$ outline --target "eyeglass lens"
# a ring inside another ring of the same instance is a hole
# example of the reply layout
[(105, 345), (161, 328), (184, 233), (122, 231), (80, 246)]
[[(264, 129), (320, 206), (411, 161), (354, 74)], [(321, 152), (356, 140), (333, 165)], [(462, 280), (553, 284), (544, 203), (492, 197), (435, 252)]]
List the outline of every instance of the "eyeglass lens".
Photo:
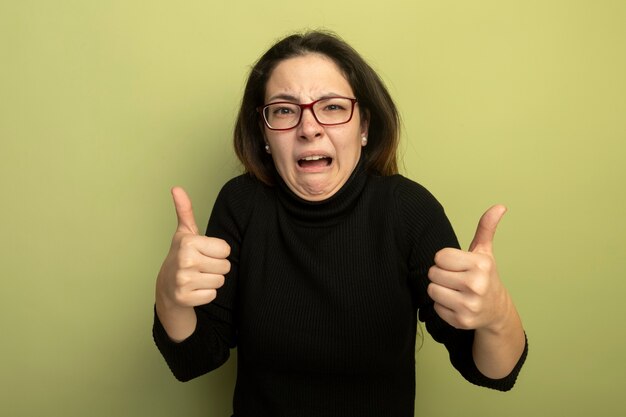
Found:
[[(321, 124), (329, 125), (346, 123), (351, 119), (353, 108), (353, 104), (351, 100), (346, 98), (333, 97), (316, 101), (311, 108), (317, 121)], [(300, 121), (302, 109), (298, 104), (286, 102), (278, 102), (267, 105), (264, 109), (264, 117), (271, 129), (287, 129), (295, 127)]]

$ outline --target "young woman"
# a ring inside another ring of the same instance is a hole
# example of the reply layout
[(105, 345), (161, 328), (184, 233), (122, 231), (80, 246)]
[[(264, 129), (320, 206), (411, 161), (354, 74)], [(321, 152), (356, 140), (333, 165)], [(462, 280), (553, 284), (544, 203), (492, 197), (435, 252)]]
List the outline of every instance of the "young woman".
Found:
[(398, 116), (395, 105), (379, 77), (351, 47), (335, 36), (318, 31), (286, 37), (270, 48), (253, 67), (247, 83), (234, 135), (235, 149), (246, 173), (228, 182), (219, 193), (204, 237), (198, 234), (189, 199), (181, 188), (172, 189), (179, 225), (156, 282), (154, 339), (176, 378), (185, 381), (215, 369), (228, 360), (230, 349), (237, 347), (238, 365), (233, 416), (359, 416), (413, 417), (415, 393), (415, 344), (417, 319), (424, 321), (430, 334), (448, 349), (453, 366), (471, 383), (506, 391), (513, 385), (526, 356), (527, 344), (521, 322), (510, 296), (499, 279), (491, 247), (495, 229), (506, 208), (495, 205), (483, 215), (469, 251), (462, 251), (441, 205), (425, 188), (397, 173)]

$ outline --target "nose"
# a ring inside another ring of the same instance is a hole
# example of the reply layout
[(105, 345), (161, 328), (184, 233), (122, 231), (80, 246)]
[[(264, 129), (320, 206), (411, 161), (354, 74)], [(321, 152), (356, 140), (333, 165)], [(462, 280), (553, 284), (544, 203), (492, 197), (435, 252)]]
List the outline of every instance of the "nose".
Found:
[(323, 126), (319, 124), (314, 115), (311, 108), (303, 110), (299, 127), (299, 137), (302, 139), (308, 140), (322, 136), (323, 130)]

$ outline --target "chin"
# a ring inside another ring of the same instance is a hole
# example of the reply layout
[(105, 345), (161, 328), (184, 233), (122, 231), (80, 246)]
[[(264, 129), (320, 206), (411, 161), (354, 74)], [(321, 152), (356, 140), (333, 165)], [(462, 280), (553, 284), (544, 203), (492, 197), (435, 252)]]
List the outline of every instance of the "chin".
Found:
[(312, 184), (310, 183), (305, 186), (299, 187), (300, 192), (296, 193), (301, 197), (307, 200), (312, 201), (320, 201), (332, 197), (342, 186), (338, 184), (324, 184), (316, 183)]

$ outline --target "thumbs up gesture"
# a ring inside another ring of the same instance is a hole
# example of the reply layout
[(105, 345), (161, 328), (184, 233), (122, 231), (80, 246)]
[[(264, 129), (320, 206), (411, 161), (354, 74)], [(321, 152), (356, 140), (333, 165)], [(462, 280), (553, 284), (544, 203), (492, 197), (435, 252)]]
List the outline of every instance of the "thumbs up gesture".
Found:
[(510, 304), (509, 296), (499, 277), (493, 252), (493, 240), (498, 223), (506, 211), (506, 206), (496, 205), (487, 210), (480, 220), (473, 240), (467, 252), (453, 248), (444, 248), (435, 255), (435, 264), (430, 269), (428, 275), (431, 281), (428, 288), (428, 293), (433, 300), (435, 310), (440, 317), (454, 327), (461, 329), (479, 329), (494, 328), (498, 326)]
[[(230, 247), (224, 240), (200, 235), (194, 218), (191, 201), (182, 188), (176, 187), (171, 190), (178, 220), (177, 228), (174, 234), (169, 252), (164, 261), (157, 278), (156, 289), (156, 305), (157, 313), (169, 335), (179, 334), (175, 339), (183, 339), (181, 333), (188, 335), (195, 325), (195, 315), (193, 311), (193, 307), (211, 302), (216, 298), (218, 289), (224, 284), (224, 275), (230, 271), (230, 262), (226, 259), (230, 253)], [(179, 331), (185, 326), (185, 331)]]

